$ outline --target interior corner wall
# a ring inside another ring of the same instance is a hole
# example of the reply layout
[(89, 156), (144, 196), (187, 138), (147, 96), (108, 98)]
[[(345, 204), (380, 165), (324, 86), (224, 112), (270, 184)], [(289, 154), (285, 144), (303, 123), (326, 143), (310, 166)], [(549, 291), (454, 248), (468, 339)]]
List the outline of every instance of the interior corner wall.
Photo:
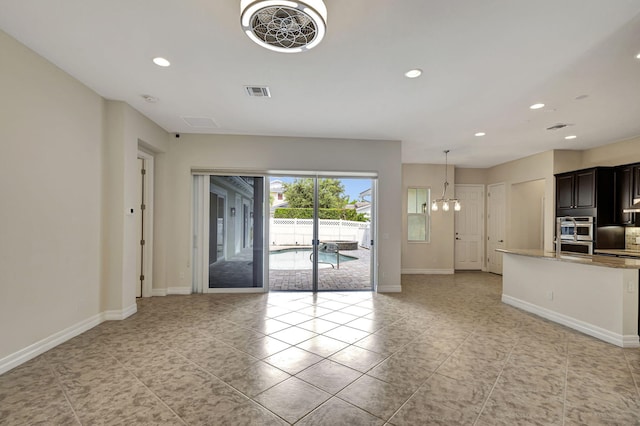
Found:
[[(154, 155), (162, 158), (168, 146), (169, 134), (125, 103), (118, 101), (106, 101), (105, 150), (105, 183), (103, 188), (104, 212), (103, 238), (104, 244), (103, 262), (103, 301), (102, 310), (119, 313), (131, 312), (136, 302), (136, 287), (139, 282), (139, 271), (136, 271), (136, 251), (139, 247), (139, 237), (136, 233), (136, 226), (133, 215), (126, 213), (132, 209), (136, 210), (140, 208), (136, 189), (137, 179), (139, 172), (137, 162), (138, 151), (141, 146)], [(160, 236), (154, 239), (154, 278), (160, 282), (155, 285), (162, 287), (165, 275), (163, 257), (165, 240)], [(166, 171), (166, 165), (161, 162), (155, 168), (159, 178), (154, 184), (155, 194), (164, 192), (163, 176)], [(157, 225), (162, 226), (165, 222), (163, 205), (153, 210), (159, 218)], [(163, 203), (166, 198), (160, 197), (159, 202)]]
[(0, 72), (0, 197), (2, 204), (0, 211), (0, 360), (74, 325), (94, 319), (101, 313), (101, 206), (104, 101), (100, 96), (0, 30), (0, 50), (2, 56)]
[[(408, 187), (427, 187), (431, 189), (431, 200), (438, 198), (442, 195), (445, 173), (445, 165), (419, 164), (410, 164), (404, 163), (402, 169), (402, 273), (454, 273), (454, 211), (445, 212), (441, 210), (434, 212), (430, 211), (430, 242), (407, 242), (407, 214), (407, 191)], [(455, 182), (455, 166), (449, 165), (447, 171), (448, 180)], [(447, 190), (447, 197), (454, 197), (455, 185), (451, 184)]]
[(260, 174), (271, 171), (342, 172), (374, 172), (378, 174), (377, 222), (378, 268), (378, 291), (400, 290), (401, 209), (402, 198), (398, 190), (401, 185), (401, 154), (400, 141), (350, 140), (254, 136), (182, 134), (180, 139), (172, 139), (168, 153), (169, 172), (167, 196), (172, 200), (167, 207), (170, 218), (165, 230), (164, 238), (172, 243), (166, 247), (167, 287), (191, 288), (192, 224), (192, 173), (193, 169), (230, 172), (255, 172)]

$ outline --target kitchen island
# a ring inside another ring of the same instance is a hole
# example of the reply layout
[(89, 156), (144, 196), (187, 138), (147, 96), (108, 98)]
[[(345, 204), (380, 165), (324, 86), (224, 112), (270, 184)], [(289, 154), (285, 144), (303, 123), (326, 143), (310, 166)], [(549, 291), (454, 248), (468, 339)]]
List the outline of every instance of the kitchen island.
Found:
[(498, 249), (503, 255), (503, 287), (502, 302), (538, 315), (621, 347), (640, 347), (639, 333), (639, 281), (640, 259), (620, 258), (607, 256), (570, 254), (564, 253), (557, 257), (555, 252), (537, 250)]

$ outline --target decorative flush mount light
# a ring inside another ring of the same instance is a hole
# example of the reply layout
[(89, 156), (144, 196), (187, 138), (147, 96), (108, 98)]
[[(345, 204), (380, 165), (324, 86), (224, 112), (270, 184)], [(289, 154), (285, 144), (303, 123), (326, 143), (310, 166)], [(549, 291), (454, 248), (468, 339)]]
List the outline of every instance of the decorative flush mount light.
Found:
[(170, 61), (162, 57), (157, 57), (153, 59), (153, 62), (157, 65), (163, 67), (169, 67), (170, 65)]
[(445, 181), (443, 187), (443, 192), (441, 198), (437, 199), (433, 201), (431, 207), (432, 211), (438, 211), (438, 204), (442, 204), (442, 211), (449, 211), (450, 207), (450, 203), (454, 203), (454, 211), (460, 211), (461, 207), (460, 203), (458, 199), (451, 199), (445, 198), (447, 188), (449, 185), (447, 178), (448, 160), (447, 162), (449, 150), (445, 150)]
[(484, 136), (487, 134), (484, 132), (478, 132), (473, 136), (480, 137)]
[(322, 0), (289, 1), (285, 0), (241, 0), (241, 25), (248, 37), (261, 46), (274, 51), (290, 53), (300, 52), (311, 49), (320, 43), (326, 33), (327, 10)]
[(532, 105), (528, 108), (535, 110), (536, 109), (540, 109), (544, 107), (546, 105), (542, 103), (537, 103)]
[(422, 70), (420, 69), (411, 69), (404, 74), (406, 77), (411, 79), (419, 77), (422, 73)]
[(578, 137), (575, 135), (568, 135), (570, 136), (565, 136), (565, 139), (568, 140), (576, 139)]

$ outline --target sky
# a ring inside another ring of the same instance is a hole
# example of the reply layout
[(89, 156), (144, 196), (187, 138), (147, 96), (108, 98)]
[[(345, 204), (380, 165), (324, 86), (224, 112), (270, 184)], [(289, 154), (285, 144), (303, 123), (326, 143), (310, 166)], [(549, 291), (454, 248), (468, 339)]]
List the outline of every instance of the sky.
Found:
[[(367, 189), (371, 188), (371, 179), (361, 178), (339, 178), (343, 185), (345, 189), (345, 194), (349, 196), (350, 200), (360, 200), (359, 193)], [(293, 182), (297, 178), (293, 177), (271, 177), (271, 179), (277, 179), (281, 180), (285, 183), (289, 183)]]

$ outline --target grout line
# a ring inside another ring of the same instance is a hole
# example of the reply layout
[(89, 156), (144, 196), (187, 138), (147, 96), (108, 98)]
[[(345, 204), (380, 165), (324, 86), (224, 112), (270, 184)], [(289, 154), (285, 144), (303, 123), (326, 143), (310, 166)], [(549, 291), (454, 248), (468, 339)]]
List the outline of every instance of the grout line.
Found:
[(66, 400), (78, 424), (82, 425), (78, 415), (72, 403), (65, 387), (62, 383), (60, 379), (59, 374), (56, 372), (46, 356), (43, 358), (50, 372), (53, 376), (56, 382), (57, 386), (61, 389)]
[(181, 416), (177, 413), (158, 395), (152, 390), (130, 369), (126, 365), (121, 362), (107, 349), (107, 353), (123, 368), (130, 374), (146, 389), (163, 405), (179, 419), (183, 424), (187, 424)]
[(444, 358), (442, 362), (438, 364), (438, 366), (433, 370), (429, 376), (422, 381), (416, 389), (407, 399), (386, 421), (388, 424), (392, 418), (399, 412), (400, 412), (403, 407), (413, 398), (429, 379), (435, 375), (437, 371), (440, 367), (442, 365), (453, 356), (457, 349), (461, 346), (470, 338), (473, 333), (473, 331), (468, 334), (466, 338), (459, 343), (451, 352), (446, 358)]
[(516, 343), (512, 346), (506, 358), (498, 375), (493, 384), (489, 393), (482, 406), (480, 411), (477, 416), (473, 424), (476, 425), (482, 414), (501, 376), (505, 368), (509, 361), (514, 350), (518, 343), (519, 339), (516, 339)]
[(564, 426), (566, 421), (566, 400), (568, 379), (569, 365), (569, 341), (568, 337), (565, 337), (566, 341), (565, 342), (565, 355), (566, 353), (565, 370), (564, 388), (563, 397), (563, 406), (562, 421), (562, 425)]
[(626, 354), (626, 351), (623, 350), (623, 355), (625, 358), (629, 372), (634, 383), (639, 397), (640, 399), (640, 385), (636, 379), (633, 373), (633, 369), (631, 368), (631, 364)]

